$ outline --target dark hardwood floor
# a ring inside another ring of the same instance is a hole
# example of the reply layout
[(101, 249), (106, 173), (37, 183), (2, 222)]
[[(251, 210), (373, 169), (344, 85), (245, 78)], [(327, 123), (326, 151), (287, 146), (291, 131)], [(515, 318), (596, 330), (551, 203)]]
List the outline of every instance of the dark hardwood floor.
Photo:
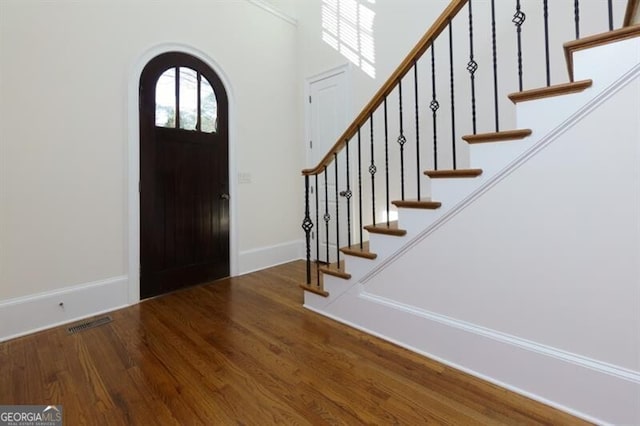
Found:
[(61, 327), (0, 344), (0, 404), (63, 404), (66, 425), (98, 424), (253, 425), (286, 424), (400, 424), (404, 425), (437, 424), (585, 424), (580, 420), (308, 311), (302, 308), (302, 293), (297, 284), (303, 280), (303, 262), (296, 262), (259, 272), (169, 294), (112, 313), (113, 323), (70, 335)]

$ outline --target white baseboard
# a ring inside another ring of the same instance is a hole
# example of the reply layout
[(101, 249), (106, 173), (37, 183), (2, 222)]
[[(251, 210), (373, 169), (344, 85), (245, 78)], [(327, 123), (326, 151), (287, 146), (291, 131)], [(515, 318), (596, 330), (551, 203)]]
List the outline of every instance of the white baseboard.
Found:
[(357, 286), (324, 307), (305, 296), (305, 307), (313, 311), (396, 344), (467, 373), (596, 424), (640, 424), (640, 372), (630, 370), (513, 337), (472, 324), (423, 312), (417, 312), (412, 308), (387, 300), (362, 293), (362, 286)]
[(239, 259), (239, 275), (245, 274), (292, 261), (304, 258), (304, 243), (301, 239), (276, 245), (249, 250), (240, 252)]
[(128, 305), (128, 279), (125, 275), (65, 288), (35, 295), (0, 301), (0, 342), (63, 324), (117, 309)]

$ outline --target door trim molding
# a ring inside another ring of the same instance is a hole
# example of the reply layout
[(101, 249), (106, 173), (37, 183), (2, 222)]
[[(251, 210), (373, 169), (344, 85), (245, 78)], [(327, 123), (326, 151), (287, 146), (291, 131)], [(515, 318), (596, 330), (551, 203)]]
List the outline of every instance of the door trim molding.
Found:
[(127, 201), (125, 214), (127, 222), (126, 228), (128, 247), (126, 258), (128, 266), (128, 303), (134, 304), (140, 301), (140, 196), (139, 192), (140, 166), (139, 103), (139, 83), (142, 71), (149, 61), (158, 55), (169, 52), (180, 52), (194, 56), (206, 63), (218, 76), (222, 82), (227, 93), (229, 118), (228, 147), (230, 203), (229, 207), (230, 227), (230, 275), (235, 277), (238, 273), (237, 215), (236, 190), (236, 181), (233, 177), (237, 175), (236, 158), (236, 105), (234, 93), (230, 78), (216, 61), (206, 53), (189, 45), (177, 43), (161, 43), (150, 48), (140, 54), (131, 65), (128, 75), (127, 118), (128, 143), (127, 150)]

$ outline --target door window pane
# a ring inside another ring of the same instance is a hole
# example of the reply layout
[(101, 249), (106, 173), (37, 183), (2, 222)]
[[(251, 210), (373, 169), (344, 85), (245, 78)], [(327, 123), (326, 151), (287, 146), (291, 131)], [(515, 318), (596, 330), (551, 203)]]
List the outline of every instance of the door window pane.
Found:
[(197, 117), (198, 113), (197, 72), (194, 70), (189, 68), (179, 67), (179, 80), (180, 90), (179, 107), (180, 115), (179, 126), (181, 129), (192, 130), (196, 130)]
[(155, 102), (156, 103), (155, 122), (156, 126), (163, 127), (175, 127), (175, 119), (176, 115), (175, 110), (176, 106), (175, 87), (175, 68), (171, 68), (164, 72), (158, 80), (156, 85)]
[(201, 132), (217, 132), (217, 101), (211, 85), (208, 80), (203, 77), (201, 81), (201, 87), (200, 91), (201, 95)]
[[(217, 132), (217, 100), (212, 86), (208, 80), (191, 68), (181, 67), (176, 67), (167, 70), (161, 75), (156, 84), (155, 102), (156, 106), (155, 124), (159, 127), (179, 128), (186, 130), (195, 130), (210, 133)], [(179, 87), (179, 99), (176, 103), (176, 83)], [(179, 117), (175, 116), (177, 110)]]

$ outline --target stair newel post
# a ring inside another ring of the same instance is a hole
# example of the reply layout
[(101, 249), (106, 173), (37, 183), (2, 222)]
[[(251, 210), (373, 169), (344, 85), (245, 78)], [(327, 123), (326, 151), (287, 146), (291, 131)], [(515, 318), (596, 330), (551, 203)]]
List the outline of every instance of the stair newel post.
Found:
[(457, 167), (456, 154), (456, 136), (455, 113), (455, 97), (454, 74), (453, 44), (453, 39), (452, 22), (453, 21), (449, 20), (448, 28), (449, 36), (449, 48), (450, 70), (450, 83), (451, 105), (451, 115), (452, 137), (452, 164), (454, 171)]
[(369, 117), (370, 127), (370, 144), (371, 162), (369, 168), (369, 172), (371, 176), (372, 210), (372, 222), (375, 227), (376, 222), (375, 193), (375, 176), (377, 169), (375, 165), (374, 156), (374, 133), (373, 114), (371, 113)]
[(339, 195), (338, 158), (338, 154), (334, 151), (335, 188), (336, 219), (335, 223), (336, 227), (336, 261), (337, 269), (340, 269), (340, 235), (339, 231), (340, 227), (339, 222), (340, 222), (339, 215)]
[(439, 102), (437, 101), (436, 84), (435, 61), (435, 41), (432, 41), (431, 46), (431, 66), (432, 88), (432, 99), (429, 106), (432, 111), (433, 133), (433, 150), (434, 166), (434, 170), (438, 170), (438, 159), (437, 136), (437, 112), (439, 108)]
[(401, 78), (398, 82), (399, 94), (399, 135), (397, 141), (400, 147), (400, 167), (401, 189), (401, 199), (404, 200), (405, 198), (404, 171), (404, 146), (406, 142), (406, 137), (404, 136), (403, 121), (403, 109), (402, 86), (402, 82)]
[(306, 251), (306, 284), (309, 285), (311, 284), (311, 231), (313, 228), (313, 223), (310, 217), (310, 208), (309, 191), (310, 187), (309, 182), (309, 176), (305, 175), (305, 215), (303, 220), (302, 227), (305, 233)]
[(580, 39), (580, 30), (579, 25), (580, 17), (579, 4), (579, 0), (575, 0), (574, 3), (574, 15), (575, 29), (575, 33), (576, 39)]
[(389, 211), (390, 207), (389, 184), (389, 163), (388, 140), (388, 126), (387, 103), (387, 97), (385, 96), (383, 104), (384, 120), (384, 128), (385, 162), (385, 183), (386, 219), (387, 227), (389, 224)]
[(358, 126), (357, 136), (358, 146), (358, 192), (359, 214), (359, 239), (360, 249), (363, 250), (363, 229), (364, 225), (363, 220), (362, 197), (362, 169), (361, 130)]
[(331, 218), (329, 213), (328, 198), (328, 172), (326, 164), (323, 171), (324, 175), (324, 192), (325, 198), (324, 202), (325, 206), (325, 212), (323, 218), (325, 222), (325, 231), (326, 265), (330, 264), (329, 247), (328, 241), (329, 231), (329, 222)]
[(498, 94), (498, 78), (497, 55), (496, 30), (495, 9), (495, 0), (491, 0), (491, 17), (492, 39), (492, 47), (493, 69), (494, 91), (494, 103), (495, 125), (495, 132), (499, 132), (499, 117)]
[(609, 31), (612, 31), (613, 29), (613, 9), (612, 0), (608, 0), (608, 17)]
[(318, 174), (315, 174), (315, 184), (314, 188), (315, 196), (316, 218), (315, 222), (317, 227), (315, 238), (316, 244), (316, 271), (317, 285), (320, 286), (320, 270), (319, 272), (320, 248), (319, 223), (319, 212), (320, 208), (319, 203), (318, 178)]
[(520, 0), (516, 0), (516, 12), (513, 17), (512, 22), (516, 25), (517, 41), (517, 59), (518, 65), (519, 87), (519, 91), (523, 91), (523, 66), (522, 55), (521, 36), (522, 26), (526, 19), (525, 13), (521, 11), (521, 4)]
[(545, 51), (546, 67), (546, 84), (548, 88), (550, 85), (550, 61), (549, 38), (548, 15), (548, 0), (543, 0), (543, 8), (544, 30)]
[(414, 74), (414, 97), (415, 119), (416, 143), (416, 174), (417, 180), (416, 184), (417, 194), (417, 200), (420, 201), (421, 199), (421, 192), (420, 179), (422, 174), (420, 164), (420, 142), (419, 119), (419, 102), (418, 79), (418, 71), (417, 62), (415, 59), (413, 64)]
[(470, 54), (469, 61), (467, 64), (467, 69), (470, 75), (471, 95), (472, 126), (473, 134), (477, 134), (476, 117), (476, 101), (475, 78), (475, 73), (478, 69), (478, 65), (474, 58), (474, 43), (472, 1), (473, 0), (469, 0), (468, 3), (469, 35), (470, 47)]
[(352, 243), (351, 226), (351, 201), (352, 193), (351, 189), (350, 168), (350, 158), (349, 145), (350, 139), (345, 140), (346, 158), (346, 187), (345, 196), (347, 199), (346, 207), (347, 209), (347, 247), (351, 247)]

